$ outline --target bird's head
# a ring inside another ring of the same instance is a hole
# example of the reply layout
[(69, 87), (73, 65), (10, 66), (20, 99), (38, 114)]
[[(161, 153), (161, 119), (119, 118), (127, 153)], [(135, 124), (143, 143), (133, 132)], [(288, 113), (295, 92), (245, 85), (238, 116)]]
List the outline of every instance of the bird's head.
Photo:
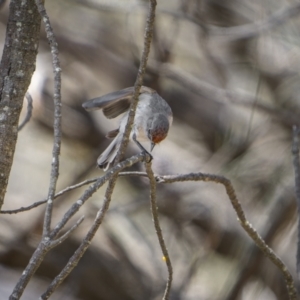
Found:
[(151, 151), (152, 151), (155, 145), (159, 143), (166, 138), (169, 130), (169, 121), (167, 117), (163, 114), (157, 113), (158, 114), (154, 114), (153, 118), (150, 119), (148, 123), (148, 128), (147, 135), (149, 139), (151, 142)]

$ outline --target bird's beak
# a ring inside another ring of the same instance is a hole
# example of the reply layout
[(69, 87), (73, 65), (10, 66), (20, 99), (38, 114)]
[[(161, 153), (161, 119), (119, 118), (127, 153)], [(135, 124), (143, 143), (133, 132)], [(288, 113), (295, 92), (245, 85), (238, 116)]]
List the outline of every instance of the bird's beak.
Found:
[(153, 142), (151, 142), (151, 148), (150, 152), (152, 152), (153, 148), (155, 147), (155, 143)]

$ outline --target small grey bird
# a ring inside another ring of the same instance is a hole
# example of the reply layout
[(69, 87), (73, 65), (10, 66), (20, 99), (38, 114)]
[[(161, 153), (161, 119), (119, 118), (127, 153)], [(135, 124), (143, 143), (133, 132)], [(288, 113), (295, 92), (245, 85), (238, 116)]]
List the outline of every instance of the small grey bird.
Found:
[[(158, 95), (156, 91), (148, 87), (141, 86), (139, 98), (132, 130), (129, 138), (136, 142), (136, 143), (142, 151), (149, 152), (139, 143), (145, 141), (150, 141), (151, 144), (150, 151), (152, 151), (155, 145), (159, 143), (166, 138), (173, 119), (172, 111), (170, 107), (164, 99)], [(113, 140), (103, 153), (99, 157), (97, 161), (98, 166), (106, 170), (113, 164), (120, 146), (127, 122), (129, 113), (129, 108), (133, 97), (134, 87), (130, 87), (118, 91), (107, 94), (103, 96), (86, 101), (82, 105), (87, 111), (102, 109), (105, 116), (109, 119), (115, 118), (121, 114), (125, 113), (121, 119), (118, 129), (110, 131), (106, 136), (108, 138), (114, 138)]]

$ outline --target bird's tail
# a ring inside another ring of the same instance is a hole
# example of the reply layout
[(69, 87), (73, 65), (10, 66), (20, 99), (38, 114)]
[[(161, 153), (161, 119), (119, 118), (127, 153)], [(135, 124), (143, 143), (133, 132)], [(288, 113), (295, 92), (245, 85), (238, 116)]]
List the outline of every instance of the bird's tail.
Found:
[(97, 165), (105, 171), (106, 171), (114, 161), (116, 157), (118, 150), (119, 150), (122, 138), (122, 134), (119, 133), (113, 140), (110, 144), (105, 150), (99, 157), (97, 160)]

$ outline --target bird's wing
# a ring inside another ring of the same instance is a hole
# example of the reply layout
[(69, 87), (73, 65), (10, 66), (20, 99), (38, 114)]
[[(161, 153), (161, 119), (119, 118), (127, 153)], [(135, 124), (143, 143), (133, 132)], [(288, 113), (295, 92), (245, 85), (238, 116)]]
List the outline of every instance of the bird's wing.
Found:
[(131, 103), (132, 95), (130, 95), (128, 96), (113, 102), (109, 104), (103, 108), (103, 114), (109, 119), (115, 118), (116, 117), (125, 112), (129, 109)]
[(129, 108), (131, 101), (132, 95), (134, 88), (130, 87), (125, 89), (107, 94), (106, 95), (89, 100), (83, 103), (82, 107), (89, 111), (94, 110), (103, 109), (103, 112), (106, 117), (110, 119), (116, 117), (127, 110)]
[[(129, 109), (134, 91), (134, 87), (130, 87), (114, 92), (110, 93), (100, 97), (89, 100), (83, 103), (82, 107), (89, 111), (94, 110), (102, 109), (105, 116), (109, 119), (115, 118)], [(139, 93), (149, 93), (151, 94), (156, 92), (153, 89), (143, 86), (142, 86)]]

